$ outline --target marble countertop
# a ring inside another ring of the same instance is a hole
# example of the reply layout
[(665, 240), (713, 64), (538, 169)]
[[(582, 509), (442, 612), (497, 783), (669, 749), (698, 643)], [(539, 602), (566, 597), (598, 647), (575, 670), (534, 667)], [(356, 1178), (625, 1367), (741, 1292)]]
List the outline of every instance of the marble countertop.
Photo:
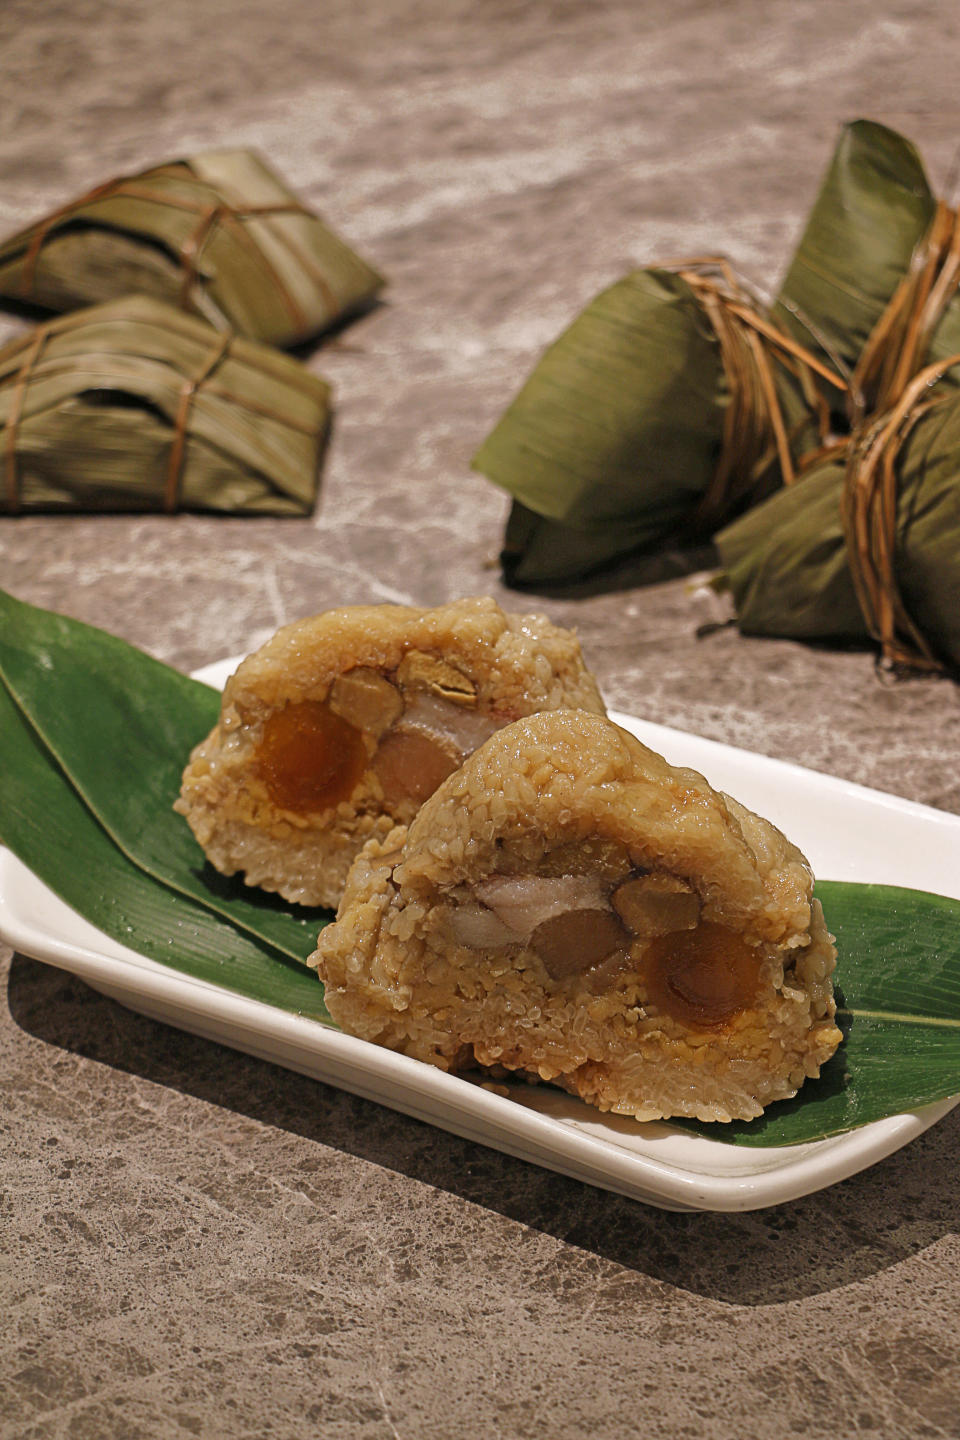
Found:
[[(0, 10), (0, 231), (5, 233), (107, 176), (206, 146), (253, 144), (391, 279), (382, 303), (305, 358), (335, 386), (336, 420), (317, 512), (308, 520), (25, 516), (0, 520), (0, 583), (17, 596), (103, 626), (184, 669), (252, 648), (283, 622), (341, 603), (400, 600), (426, 604), (478, 592), (575, 626), (611, 707), (960, 813), (960, 692), (945, 679), (882, 684), (870, 654), (742, 638), (679, 578), (575, 600), (519, 597), (501, 586), (496, 560), (508, 499), (469, 468), (470, 456), (541, 350), (596, 291), (632, 266), (679, 254), (725, 253), (761, 287), (775, 285), (843, 120), (869, 114), (911, 135), (937, 184), (952, 170), (958, 129), (955, 7), (942, 0), (803, 4), (533, 0), (277, 0), (166, 0), (70, 0), (41, 6), (10, 0)], [(957, 1436), (960, 1109), (899, 1154), (829, 1190), (778, 1208), (739, 1215), (671, 1215), (549, 1173), (335, 1090), (137, 1016), (63, 973), (1, 947), (0, 1434), (13, 1437), (337, 1436), (349, 1440), (618, 1437)], [(2, 318), (0, 340), (25, 323)]]

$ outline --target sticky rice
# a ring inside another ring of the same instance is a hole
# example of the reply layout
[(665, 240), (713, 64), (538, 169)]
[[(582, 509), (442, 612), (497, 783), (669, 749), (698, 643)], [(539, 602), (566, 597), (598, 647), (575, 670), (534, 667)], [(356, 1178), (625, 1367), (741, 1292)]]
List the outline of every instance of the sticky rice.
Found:
[(682, 1115), (717, 1121), (755, 1118), (770, 1102), (792, 1096), (825, 1063), (840, 1042), (831, 983), (835, 954), (805, 857), (773, 825), (713, 788), (693, 770), (675, 768), (626, 732), (596, 713), (557, 711), (522, 718), (496, 733), (435, 791), (410, 825), (371, 839), (352, 867), (336, 922), (322, 931), (313, 960), (336, 1024), (356, 1035), (452, 1071), (476, 1069), (552, 1082), (602, 1110), (648, 1119)]

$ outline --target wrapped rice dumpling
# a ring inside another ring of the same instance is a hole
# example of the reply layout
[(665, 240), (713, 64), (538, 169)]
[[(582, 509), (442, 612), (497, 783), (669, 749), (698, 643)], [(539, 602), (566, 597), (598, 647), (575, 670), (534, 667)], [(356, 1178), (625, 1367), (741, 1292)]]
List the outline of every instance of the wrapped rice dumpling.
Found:
[(515, 498), (501, 559), (508, 582), (522, 588), (573, 582), (603, 569), (623, 556), (708, 535), (724, 520), (789, 480), (798, 461), (823, 443), (826, 415), (801, 350), (776, 342), (768, 325), (723, 264), (690, 262), (686, 268), (636, 270), (596, 297), (548, 350), (476, 455), (473, 466)]
[(54, 319), (0, 348), (0, 511), (53, 510), (171, 511), (180, 508), (255, 514), (307, 515), (315, 503), (330, 414), (329, 386), (295, 360), (267, 347), (213, 329), (205, 322), (148, 297), (134, 296)]
[(374, 296), (384, 280), (295, 196), (259, 155), (249, 149), (203, 153), (106, 182), (12, 236), (0, 246), (0, 295), (62, 311), (132, 293), (144, 293), (201, 316), (216, 327), (279, 346), (292, 345), (328, 328)]
[(878, 640), (888, 661), (911, 668), (935, 669), (960, 667), (960, 395), (937, 386), (928, 400), (928, 376), (922, 371), (898, 410), (873, 420), (852, 442), (848, 451), (813, 468), (796, 485), (781, 491), (721, 531), (716, 538), (725, 580), (731, 591), (743, 633), (813, 640)]
[(520, 720), (498, 732), (437, 789), (411, 824), (365, 846), (350, 873), (337, 921), (322, 931), (314, 957), (332, 1018), (346, 1031), (451, 1071), (480, 1068), (550, 1081), (602, 1109), (645, 1119), (683, 1115), (721, 1121), (755, 1118), (772, 1101), (791, 1096), (832, 1054), (839, 1043), (831, 981), (835, 954), (803, 855), (778, 831), (687, 769), (677, 769), (603, 716), (557, 710)]
[(177, 804), (215, 868), (302, 904), (336, 906), (353, 856), (369, 838), (384, 837), (398, 823), (407, 823), (440, 782), (500, 726), (539, 709), (574, 707), (604, 713), (595, 681), (584, 666), (577, 637), (540, 616), (507, 614), (491, 599), (471, 599), (427, 611), (392, 605), (342, 608), (287, 626), (240, 666), (225, 688), (219, 724), (191, 756)]

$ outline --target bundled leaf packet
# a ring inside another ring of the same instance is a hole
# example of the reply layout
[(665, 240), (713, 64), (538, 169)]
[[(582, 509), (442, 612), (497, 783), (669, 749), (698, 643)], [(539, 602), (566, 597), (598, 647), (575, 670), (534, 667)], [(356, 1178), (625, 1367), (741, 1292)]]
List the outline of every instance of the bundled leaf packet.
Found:
[(777, 333), (721, 261), (688, 261), (677, 267), (634, 270), (597, 296), (550, 347), (474, 458), (473, 467), (514, 496), (501, 559), (508, 582), (522, 589), (580, 580), (631, 554), (704, 538), (724, 519), (771, 493), (825, 442), (827, 416), (803, 347)]
[(929, 385), (941, 367), (921, 372), (896, 408), (866, 423), (843, 449), (810, 470), (800, 482), (777, 493), (720, 531), (715, 540), (723, 568), (722, 581), (731, 591), (743, 633), (811, 640), (878, 641), (887, 662), (904, 669), (958, 672), (960, 661), (960, 396), (951, 387)]
[(261, 156), (246, 148), (201, 153), (107, 181), (47, 215), (0, 243), (0, 295), (61, 312), (135, 293), (146, 294), (204, 318), (215, 327), (285, 348), (323, 332), (373, 298), (384, 285), (383, 277), (298, 199)]
[(0, 510), (171, 511), (183, 508), (240, 514), (307, 515), (315, 503), (330, 417), (330, 388), (323, 379), (274, 349), (213, 328), (206, 322), (146, 296), (132, 296), (53, 319), (0, 348)]
[[(695, 547), (796, 479), (832, 465), (838, 445), (899, 405), (916, 376), (927, 364), (940, 366), (935, 378), (943, 391), (956, 384), (960, 351), (960, 221), (956, 212), (935, 196), (916, 148), (897, 132), (867, 119), (845, 125), (772, 310), (756, 305), (727, 271), (716, 285), (705, 284), (705, 261), (634, 272), (597, 297), (550, 348), (479, 451), (474, 466), (513, 495), (501, 559), (507, 581), (518, 588), (563, 589), (591, 579), (596, 584), (664, 578), (648, 560)], [(832, 621), (863, 634), (858, 606), (852, 618), (841, 608)]]

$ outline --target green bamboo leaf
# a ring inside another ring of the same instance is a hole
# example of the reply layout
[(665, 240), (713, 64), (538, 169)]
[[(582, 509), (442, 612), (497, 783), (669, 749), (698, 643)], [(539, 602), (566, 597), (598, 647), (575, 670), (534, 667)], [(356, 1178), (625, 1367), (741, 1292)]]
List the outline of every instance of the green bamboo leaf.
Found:
[(98, 824), (11, 699), (4, 686), (0, 685), (0, 839), (45, 885), (102, 932), (130, 948), (173, 969), (222, 986), (236, 993), (329, 1023), (319, 980), (301, 964), (290, 961), (279, 951), (153, 879), (128, 860)]
[[(795, 255), (790, 263), (774, 309), (774, 318), (803, 344), (815, 349), (820, 339), (827, 355), (835, 355), (852, 371), (871, 332), (907, 269), (915, 248), (933, 218), (936, 203), (916, 147), (896, 132), (873, 121), (859, 120), (844, 126)], [(836, 392), (826, 395), (835, 404)]]
[[(810, 469), (798, 484), (780, 490), (720, 531), (715, 541), (736, 609), (738, 622), (743, 633), (813, 640), (869, 640), (852, 577), (841, 511), (846, 475), (846, 459), (827, 459)], [(908, 613), (942, 659), (960, 665), (960, 475), (956, 464), (960, 446), (960, 397), (946, 389), (941, 400), (918, 418), (895, 455), (896, 499), (895, 549), (897, 586)]]
[[(296, 960), (304, 961), (315, 947), (317, 931), (330, 919), (329, 913), (293, 906), (220, 875), (209, 865), (185, 822), (172, 811), (189, 751), (217, 723), (219, 694), (100, 629), (29, 605), (0, 591), (0, 677), (18, 706), (99, 822), (126, 856), (149, 875), (222, 916)], [(0, 736), (0, 762), (9, 767), (5, 736)]]
[(507, 519), (500, 559), (506, 583), (513, 589), (570, 597), (661, 582), (716, 564), (716, 552), (706, 544), (692, 546), (688, 536), (663, 534), (656, 547), (631, 548), (622, 531), (597, 532), (581, 530), (540, 516), (514, 500)]
[[(602, 573), (615, 561), (649, 552), (718, 525), (723, 517), (780, 485), (781, 468), (771, 432), (756, 421), (740, 430), (726, 457), (736, 470), (724, 494), (713, 498), (708, 518), (698, 512), (714, 481), (725, 443), (725, 425), (731, 401), (728, 362), (702, 299), (685, 276), (664, 269), (634, 270), (595, 297), (551, 345), (474, 457), (473, 466), (515, 498), (501, 559), (508, 582), (527, 588), (571, 583)], [(773, 362), (774, 389), (795, 456), (819, 445), (817, 430), (799, 381), (788, 368)], [(760, 382), (742, 380), (742, 392)]]
[(727, 1125), (680, 1124), (716, 1140), (747, 1146), (793, 1145), (826, 1138), (960, 1093), (960, 900), (889, 886), (820, 880), (816, 887), (838, 947), (838, 1022), (846, 1038), (817, 1081), (808, 1081), (795, 1099), (770, 1106), (757, 1121)]
[(596, 297), (547, 351), (475, 457), (473, 465), (535, 513), (578, 530), (601, 535), (622, 552), (650, 543), (685, 520), (710, 482), (722, 436), (724, 400), (720, 350), (686, 281), (667, 271), (633, 271)]

